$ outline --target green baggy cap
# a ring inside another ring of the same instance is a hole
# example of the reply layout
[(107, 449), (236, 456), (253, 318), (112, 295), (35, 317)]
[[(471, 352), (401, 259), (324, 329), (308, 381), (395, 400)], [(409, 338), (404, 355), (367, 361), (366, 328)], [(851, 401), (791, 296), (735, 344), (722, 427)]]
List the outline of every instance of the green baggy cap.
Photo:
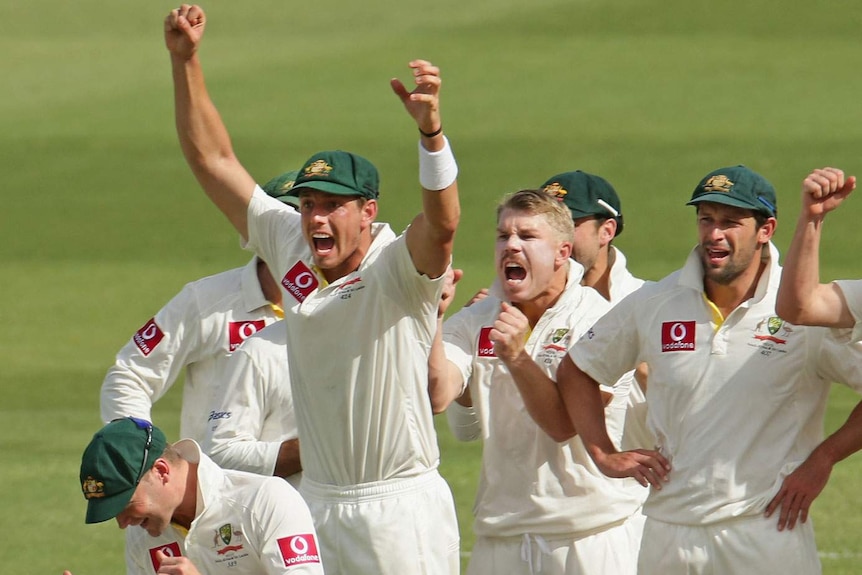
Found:
[(379, 174), (373, 164), (363, 157), (347, 152), (336, 150), (320, 152), (309, 158), (300, 170), (297, 178), (290, 192), (291, 195), (298, 196), (302, 189), (312, 189), (338, 195), (352, 195), (361, 196), (367, 199), (377, 199), (379, 195)]
[(117, 516), (129, 502), (143, 474), (152, 467), (156, 459), (162, 455), (167, 443), (163, 432), (146, 420), (128, 417), (110, 422), (95, 434), (83, 454), (80, 472), (80, 478), (83, 494), (88, 502), (85, 523), (96, 523), (108, 520)]
[(696, 205), (701, 202), (711, 202), (749, 209), (773, 217), (777, 216), (777, 201), (774, 187), (764, 177), (743, 165), (719, 168), (706, 175), (699, 183), (695, 189), (690, 200), (686, 205)]
[(573, 219), (591, 216), (599, 216), (616, 220), (617, 224), (615, 236), (619, 236), (623, 229), (623, 218), (620, 199), (614, 189), (608, 181), (596, 175), (577, 170), (556, 175), (546, 181), (540, 189), (560, 198), (571, 212)]

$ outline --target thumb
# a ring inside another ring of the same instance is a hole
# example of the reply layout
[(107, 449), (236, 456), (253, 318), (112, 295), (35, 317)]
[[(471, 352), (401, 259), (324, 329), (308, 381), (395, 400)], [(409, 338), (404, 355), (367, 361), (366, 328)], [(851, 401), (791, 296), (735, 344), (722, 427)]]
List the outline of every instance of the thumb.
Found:
[(462, 278), (464, 273), (462, 269), (453, 269), (453, 284), (456, 284)]

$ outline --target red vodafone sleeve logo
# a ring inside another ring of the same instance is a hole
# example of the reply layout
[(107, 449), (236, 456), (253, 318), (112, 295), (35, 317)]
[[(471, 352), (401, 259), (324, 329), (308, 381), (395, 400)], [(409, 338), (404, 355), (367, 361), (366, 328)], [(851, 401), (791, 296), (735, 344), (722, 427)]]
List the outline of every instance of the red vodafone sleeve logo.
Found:
[(671, 322), (663, 322), (661, 338), (662, 352), (691, 351), (695, 350), (695, 321), (673, 321)]
[(229, 322), (229, 351), (233, 352), (248, 338), (265, 327), (265, 320), (257, 320), (253, 321)]
[(477, 357), (496, 357), (493, 343), (490, 339), (489, 334), (493, 327), (483, 327), (480, 331), (477, 344)]
[(144, 356), (148, 356), (156, 347), (160, 343), (164, 336), (163, 332), (156, 323), (154, 318), (151, 318), (143, 327), (139, 329), (133, 337), (133, 340)]
[(316, 541), (314, 534), (299, 534), (277, 539), (277, 541), (284, 563), (285, 567), (303, 564), (320, 564), (320, 559)]
[(313, 272), (301, 261), (297, 261), (295, 265), (289, 270), (282, 279), (281, 283), (285, 290), (301, 303), (317, 288), (319, 283), (317, 278)]
[(149, 549), (149, 553), (155, 573), (159, 572), (160, 563), (157, 559), (157, 552), (161, 551), (166, 557), (179, 557), (182, 555), (178, 542), (173, 542), (162, 546)]

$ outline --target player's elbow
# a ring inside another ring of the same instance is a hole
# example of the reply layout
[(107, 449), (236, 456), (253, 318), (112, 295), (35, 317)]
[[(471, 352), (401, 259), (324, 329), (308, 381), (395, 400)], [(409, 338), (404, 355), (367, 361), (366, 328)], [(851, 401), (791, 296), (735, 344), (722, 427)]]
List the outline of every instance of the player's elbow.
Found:
[(570, 422), (565, 423), (545, 430), (548, 435), (556, 442), (562, 444), (567, 442), (574, 438), (577, 434), (576, 430)]
[(776, 303), (775, 313), (782, 319), (793, 324), (800, 324), (805, 318), (805, 311), (800, 302), (796, 302), (788, 298), (782, 298), (780, 296)]

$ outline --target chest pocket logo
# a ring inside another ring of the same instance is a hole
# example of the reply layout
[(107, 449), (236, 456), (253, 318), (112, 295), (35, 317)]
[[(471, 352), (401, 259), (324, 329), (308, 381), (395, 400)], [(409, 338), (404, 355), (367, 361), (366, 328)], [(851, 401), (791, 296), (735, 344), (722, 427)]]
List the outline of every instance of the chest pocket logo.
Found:
[(290, 268), (281, 281), (281, 283), (285, 290), (301, 303), (318, 287), (319, 281), (313, 272), (301, 261), (297, 261), (292, 268)]
[(672, 321), (672, 322), (662, 322), (661, 345), (661, 352), (695, 351), (695, 321)]

